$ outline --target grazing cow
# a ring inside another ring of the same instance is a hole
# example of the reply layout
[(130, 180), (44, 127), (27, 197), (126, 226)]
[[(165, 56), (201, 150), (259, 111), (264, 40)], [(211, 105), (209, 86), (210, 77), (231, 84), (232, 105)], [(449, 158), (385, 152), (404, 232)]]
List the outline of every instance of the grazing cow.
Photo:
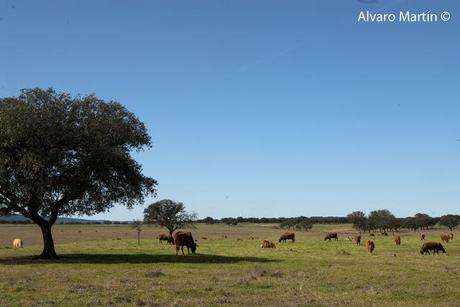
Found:
[(450, 235), (448, 234), (441, 234), (441, 236), (440, 236), (442, 241), (448, 243), (450, 239)]
[(356, 245), (360, 245), (361, 239), (361, 235), (356, 235), (358, 236), (354, 236), (353, 239)]
[(441, 243), (433, 242), (427, 242), (422, 245), (420, 252), (422, 255), (425, 254), (430, 254), (430, 251), (433, 251), (433, 256), (436, 252), (436, 254), (439, 254), (439, 251), (442, 251), (443, 253), (447, 253)]
[(269, 241), (265, 240), (263, 240), (262, 245), (261, 243), (260, 248), (276, 248), (275, 244)]
[(374, 233), (370, 233), (369, 236), (374, 237), (375, 237), (375, 234)]
[(450, 234), (450, 240), (453, 240), (454, 236), (453, 232), (450, 232), (449, 236)]
[(426, 237), (425, 233), (421, 233), (420, 238), (423, 242), (425, 239), (425, 235)]
[(158, 237), (160, 243), (163, 243), (161, 242), (165, 241), (170, 244), (174, 244), (174, 240), (172, 236), (168, 234), (160, 234)]
[(396, 244), (397, 245), (401, 245), (401, 240), (400, 236), (396, 236), (395, 235), (394, 240)]
[(282, 241), (286, 242), (288, 240), (292, 240), (290, 241), (295, 242), (295, 233), (291, 233), (287, 232), (283, 234), (282, 234), (279, 240), (279, 242), (283, 242)]
[(173, 235), (173, 237), (176, 247), (176, 254), (177, 256), (180, 248), (184, 256), (184, 252), (183, 247), (186, 246), (187, 248), (188, 254), (190, 254), (190, 248), (193, 254), (195, 254), (197, 245), (194, 240), (192, 235), (191, 232), (176, 231)]
[(325, 237), (324, 236), (324, 240), (327, 240), (331, 241), (331, 239), (339, 240), (338, 239), (338, 234), (335, 232), (331, 233), (327, 233)]
[(366, 243), (366, 247), (368, 252), (371, 254), (372, 254), (375, 248), (375, 244), (372, 240), (368, 240)]
[(13, 242), (13, 247), (16, 248), (23, 248), (23, 241), (20, 239), (14, 239)]
[(388, 233), (386, 232), (381, 233), (382, 236), (388, 236)]

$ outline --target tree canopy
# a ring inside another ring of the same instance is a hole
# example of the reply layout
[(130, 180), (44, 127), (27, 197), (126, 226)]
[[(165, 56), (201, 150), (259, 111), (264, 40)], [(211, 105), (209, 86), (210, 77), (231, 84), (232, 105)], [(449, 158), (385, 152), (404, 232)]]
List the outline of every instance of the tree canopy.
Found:
[(52, 89), (23, 89), (18, 97), (0, 98), (0, 214), (22, 214), (40, 226), (44, 240), (44, 248), (41, 258), (56, 258), (51, 231), (52, 226), (59, 215), (91, 215), (109, 210), (116, 203), (125, 205), (130, 208), (142, 202), (146, 195), (155, 193), (156, 180), (142, 175), (142, 167), (131, 157), (131, 152), (151, 147), (151, 139), (143, 123), (132, 113), (119, 103), (112, 101), (106, 102), (93, 95), (72, 97), (66, 93), (59, 93)]
[(188, 224), (192, 224), (196, 219), (196, 213), (187, 212), (185, 206), (182, 202), (176, 202), (172, 200), (168, 199), (164, 199), (151, 204), (144, 210), (144, 222), (156, 224), (163, 227), (166, 227), (171, 235), (174, 231), (183, 227)]
[(441, 217), (439, 221), (440, 224), (447, 227), (452, 231), (453, 228), (460, 224), (460, 216), (458, 215), (449, 214)]

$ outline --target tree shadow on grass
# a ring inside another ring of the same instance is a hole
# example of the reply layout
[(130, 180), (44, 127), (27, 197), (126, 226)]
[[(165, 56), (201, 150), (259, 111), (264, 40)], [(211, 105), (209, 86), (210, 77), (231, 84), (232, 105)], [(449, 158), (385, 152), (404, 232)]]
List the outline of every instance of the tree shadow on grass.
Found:
[(0, 258), (0, 265), (13, 265), (36, 264), (45, 264), (49, 263), (70, 264), (119, 264), (128, 263), (133, 264), (166, 263), (214, 264), (231, 264), (243, 262), (262, 263), (275, 262), (279, 262), (279, 260), (246, 256), (247, 257), (213, 255), (209, 254), (181, 255), (171, 255), (139, 254), (63, 254), (60, 258), (51, 260), (41, 260), (31, 256), (9, 257)]

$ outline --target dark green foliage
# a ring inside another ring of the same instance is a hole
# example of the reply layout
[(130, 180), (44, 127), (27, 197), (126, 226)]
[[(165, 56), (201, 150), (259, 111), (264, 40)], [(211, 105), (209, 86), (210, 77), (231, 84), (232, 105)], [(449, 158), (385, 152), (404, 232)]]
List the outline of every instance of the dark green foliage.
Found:
[(44, 251), (41, 257), (48, 258), (55, 257), (54, 248), (51, 235), (51, 228), (59, 215), (91, 215), (109, 210), (116, 203), (125, 205), (130, 208), (143, 201), (145, 195), (155, 193), (156, 180), (143, 175), (141, 166), (131, 157), (131, 151), (138, 151), (151, 146), (151, 140), (143, 123), (118, 102), (106, 102), (93, 95), (73, 98), (67, 93), (58, 93), (52, 89), (44, 90), (38, 88), (22, 90), (19, 97), (0, 98), (0, 213), (6, 214), (19, 213), (41, 226), (45, 241), (50, 251)]
[(368, 222), (366, 215), (362, 212), (360, 211), (356, 211), (347, 215), (347, 218), (350, 223), (352, 223), (354, 228), (358, 230), (366, 230), (366, 229)]
[(153, 203), (147, 207), (144, 211), (144, 222), (156, 224), (160, 226), (166, 227), (171, 235), (175, 230), (183, 227), (188, 224), (192, 224), (196, 219), (196, 214), (187, 212), (184, 204), (180, 202), (176, 202), (168, 199), (164, 199), (157, 202)]
[(440, 224), (447, 227), (452, 231), (453, 228), (460, 224), (460, 216), (458, 215), (449, 214), (441, 217), (439, 221)]

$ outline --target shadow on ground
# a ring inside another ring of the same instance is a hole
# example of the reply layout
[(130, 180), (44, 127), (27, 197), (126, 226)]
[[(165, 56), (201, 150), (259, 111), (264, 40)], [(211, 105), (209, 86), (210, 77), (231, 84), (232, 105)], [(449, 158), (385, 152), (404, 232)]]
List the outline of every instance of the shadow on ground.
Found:
[(91, 264), (119, 264), (126, 263), (137, 264), (160, 263), (175, 263), (210, 264), (214, 263), (229, 264), (243, 262), (263, 263), (274, 262), (279, 262), (279, 260), (268, 259), (264, 258), (254, 257), (223, 256), (219, 255), (202, 254), (188, 255), (184, 256), (180, 255), (163, 255), (141, 254), (63, 254), (60, 258), (51, 260), (41, 260), (31, 256), (13, 257), (8, 257), (0, 258), (0, 265), (12, 265), (35, 264), (55, 263), (70, 264), (76, 263)]

